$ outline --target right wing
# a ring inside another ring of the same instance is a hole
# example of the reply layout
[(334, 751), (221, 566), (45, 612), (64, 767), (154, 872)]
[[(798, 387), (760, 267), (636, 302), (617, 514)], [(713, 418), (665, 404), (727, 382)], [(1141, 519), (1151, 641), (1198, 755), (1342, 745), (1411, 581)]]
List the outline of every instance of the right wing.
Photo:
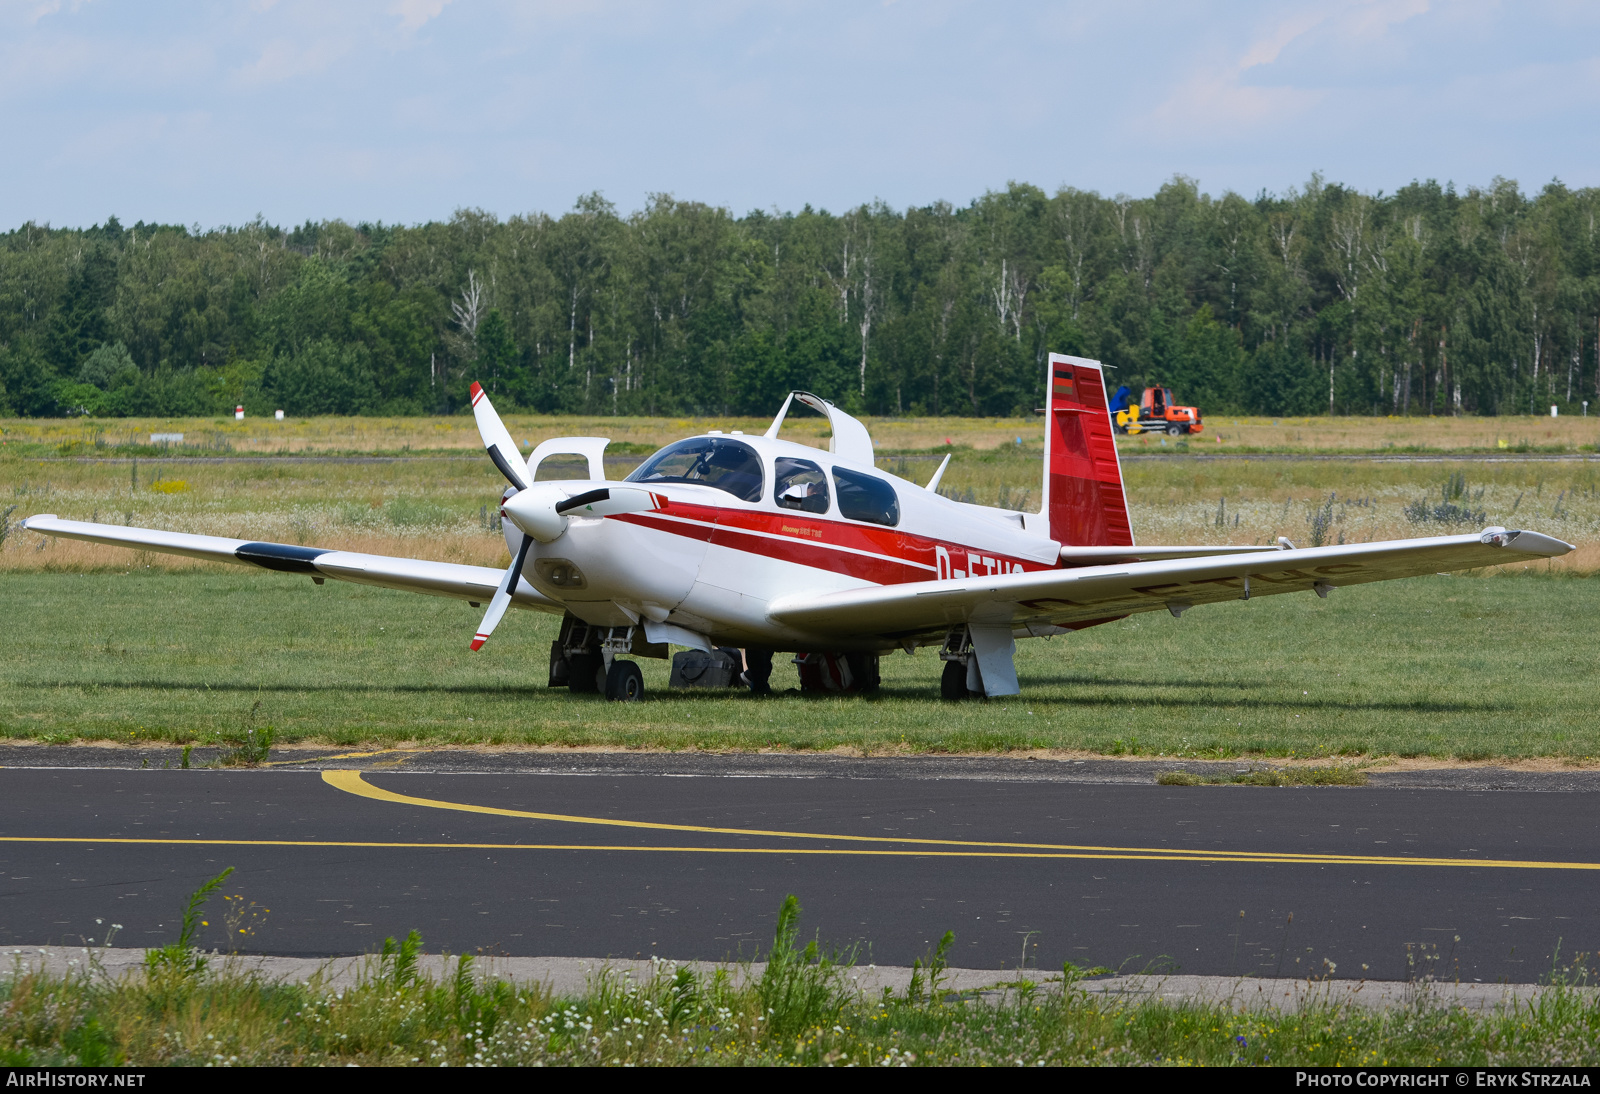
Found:
[[(258, 542), (151, 529), (63, 520), (50, 513), (25, 518), (22, 527), (41, 534), (213, 561), (252, 564), (269, 570), (308, 575), (319, 581), (328, 578), (479, 603), (491, 601), (505, 574), (501, 569), (265, 542)], [(520, 576), (511, 601), (518, 606), (560, 614), (565, 608), (541, 594)]]
[(1322, 595), (1336, 587), (1561, 556), (1574, 549), (1568, 543), (1534, 532), (1490, 528), (1475, 534), (1066, 568), (968, 578), (870, 586), (824, 593), (798, 592), (770, 602), (768, 614), (772, 621), (826, 638), (874, 638), (896, 640), (934, 634), (961, 623), (1010, 624), (1020, 633), (1053, 633), (1048, 627), (1081, 627), (1163, 607), (1175, 615), (1195, 605), (1281, 593), (1315, 591)]

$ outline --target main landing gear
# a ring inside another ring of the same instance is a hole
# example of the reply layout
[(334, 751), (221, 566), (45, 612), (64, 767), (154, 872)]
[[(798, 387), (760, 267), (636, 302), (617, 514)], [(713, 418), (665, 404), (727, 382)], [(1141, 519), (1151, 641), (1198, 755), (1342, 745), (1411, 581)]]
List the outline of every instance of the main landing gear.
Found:
[(941, 678), (941, 697), (946, 700), (959, 700), (978, 697), (991, 698), (1021, 694), (1014, 663), (1015, 646), (1012, 626), (1009, 622), (997, 624), (970, 624), (950, 628), (939, 654), (945, 664)]
[(959, 701), (974, 697), (974, 693), (967, 688), (968, 668), (959, 661), (951, 660), (944, 663), (940, 684), (940, 698), (947, 701)]
[[(551, 644), (548, 683), (549, 687), (567, 687), (572, 694), (604, 695), (608, 701), (637, 702), (645, 696), (644, 676), (637, 663), (621, 655), (667, 658), (667, 645), (649, 643), (641, 627), (602, 627), (589, 624), (569, 613), (565, 616), (557, 639)], [(725, 647), (706, 653), (692, 649), (674, 657), (670, 685), (675, 688), (747, 688), (754, 697), (772, 694), (773, 650), (753, 647), (742, 650)], [(873, 693), (880, 687), (879, 654), (875, 652), (826, 653), (810, 652), (792, 658), (798, 669), (802, 695)]]
[(940, 685), (941, 700), (956, 701), (986, 697), (981, 672), (969, 627), (953, 627), (949, 632), (939, 654), (944, 663)]

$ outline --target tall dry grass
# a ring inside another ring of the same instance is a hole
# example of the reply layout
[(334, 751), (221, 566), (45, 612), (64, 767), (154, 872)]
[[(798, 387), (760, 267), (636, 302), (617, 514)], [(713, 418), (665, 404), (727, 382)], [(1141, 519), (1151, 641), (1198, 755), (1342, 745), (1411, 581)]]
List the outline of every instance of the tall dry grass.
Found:
[[(240, 454), (478, 451), (482, 446), (471, 415), (399, 418), (318, 417), (277, 422), (269, 418), (107, 419), (0, 419), (0, 451), (19, 448), (38, 455), (38, 445), (81, 452), (150, 444), (151, 433), (183, 433), (185, 451)], [(1284, 418), (1220, 415), (1207, 418), (1203, 433), (1188, 439), (1193, 451), (1378, 452), (1397, 450), (1593, 450), (1600, 439), (1600, 421), (1584, 417), (1410, 418), (1318, 417)], [(685, 436), (712, 429), (762, 433), (771, 417), (599, 417), (510, 414), (504, 419), (514, 438), (531, 446), (558, 436), (604, 436), (640, 454)], [(1037, 451), (1044, 435), (1042, 418), (866, 418), (877, 445), (886, 452), (928, 451), (953, 445), (983, 451), (1019, 446)], [(826, 422), (804, 409), (792, 412), (784, 426), (784, 437), (825, 447)], [(1119, 448), (1129, 452), (1169, 450), (1178, 440), (1146, 436), (1119, 438)]]
[[(0, 512), (11, 509), (0, 551), (0, 571), (184, 568), (207, 564), (37, 536), (16, 527), (22, 516), (49, 511), (67, 518), (494, 566), (508, 563), (503, 537), (492, 524), (503, 482), (488, 461), (474, 457), (389, 460), (244, 461), (0, 459)], [(1588, 462), (1404, 463), (1252, 459), (1215, 461), (1175, 459), (1127, 463), (1124, 477), (1138, 543), (1229, 544), (1272, 543), (1281, 535), (1302, 546), (1322, 543), (1361, 542), (1473, 531), (1490, 524), (1533, 528), (1575, 543), (1580, 549), (1551, 566), (1588, 573), (1600, 567), (1600, 470)], [(1001, 449), (956, 454), (942, 484), (947, 494), (980, 504), (1037, 510), (1040, 484), (1039, 454)], [(879, 466), (920, 485), (939, 464), (936, 456), (883, 457)], [(608, 475), (619, 479), (639, 460), (637, 456), (608, 462)]]

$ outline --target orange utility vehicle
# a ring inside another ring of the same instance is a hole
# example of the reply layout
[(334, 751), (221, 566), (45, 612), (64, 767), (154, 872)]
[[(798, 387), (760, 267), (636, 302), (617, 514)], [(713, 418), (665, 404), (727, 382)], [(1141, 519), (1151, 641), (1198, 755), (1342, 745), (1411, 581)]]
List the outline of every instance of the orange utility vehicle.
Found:
[(1200, 413), (1196, 407), (1174, 405), (1170, 389), (1162, 386), (1147, 386), (1143, 391), (1138, 407), (1129, 405), (1115, 413), (1114, 427), (1117, 433), (1134, 434), (1149, 432), (1176, 435), (1202, 432), (1203, 426)]

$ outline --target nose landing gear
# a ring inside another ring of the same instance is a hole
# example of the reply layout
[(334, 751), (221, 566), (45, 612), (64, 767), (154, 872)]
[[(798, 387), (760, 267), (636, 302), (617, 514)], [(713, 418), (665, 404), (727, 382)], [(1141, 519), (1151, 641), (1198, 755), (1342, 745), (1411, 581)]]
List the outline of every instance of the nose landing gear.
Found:
[(551, 645), (549, 687), (567, 686), (572, 694), (602, 694), (610, 701), (636, 702), (642, 699), (645, 691), (642, 673), (637, 663), (620, 659), (619, 655), (632, 653), (641, 656), (665, 658), (666, 645), (649, 643), (638, 627), (601, 627), (588, 624), (569, 613), (564, 618), (559, 636)]
[(605, 696), (607, 700), (623, 702), (637, 702), (644, 696), (644, 683), (641, 670), (636, 662), (623, 660), (613, 660), (605, 676)]

